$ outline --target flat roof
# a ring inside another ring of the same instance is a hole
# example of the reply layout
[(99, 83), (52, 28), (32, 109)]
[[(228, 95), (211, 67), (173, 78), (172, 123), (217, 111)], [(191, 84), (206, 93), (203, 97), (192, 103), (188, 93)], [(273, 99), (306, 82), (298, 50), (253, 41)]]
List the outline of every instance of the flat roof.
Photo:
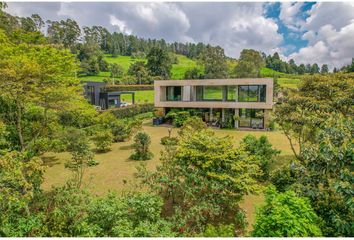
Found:
[(271, 78), (234, 78), (232, 79), (203, 79), (181, 80), (160, 80), (154, 81), (154, 85), (167, 86), (173, 86), (194, 85), (212, 85), (216, 86), (221, 85), (234, 85), (251, 84), (249, 85), (256, 84), (273, 84), (273, 79)]

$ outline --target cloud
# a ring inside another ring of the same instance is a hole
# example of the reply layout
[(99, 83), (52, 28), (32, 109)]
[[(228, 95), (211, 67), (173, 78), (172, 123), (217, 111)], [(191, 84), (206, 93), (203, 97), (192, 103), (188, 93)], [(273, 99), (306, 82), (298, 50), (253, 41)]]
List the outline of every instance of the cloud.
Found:
[(336, 67), (340, 67), (344, 65), (349, 64), (354, 56), (354, 46), (353, 42), (354, 36), (354, 3), (316, 3), (309, 11), (309, 17), (302, 23), (301, 28), (305, 32), (301, 38), (308, 41), (308, 45), (297, 52), (290, 55), (289, 58), (293, 58), (298, 63), (312, 63), (316, 62), (320, 64), (328, 64), (331, 68)]
[(263, 16), (263, 4), (259, 3), (165, 3), (161, 2), (157, 3), (137, 3), (109, 2), (105, 3), (89, 2), (35, 3), (20, 3), (10, 2), (7, 11), (20, 16), (28, 16), (32, 13), (38, 13), (45, 19), (57, 20), (62, 19), (71, 18), (77, 21), (80, 26), (102, 25), (111, 31), (117, 31), (146, 38), (163, 38), (170, 42), (174, 41), (183, 42), (202, 42), (222, 46), (225, 50), (227, 55), (234, 57), (238, 57), (241, 50), (245, 48), (252, 48), (264, 51), (270, 53), (274, 51), (282, 41), (283, 37), (278, 32), (278, 27), (274, 19), (267, 18)]
[(299, 31), (300, 26), (303, 21), (299, 15), (301, 12), (301, 7), (305, 4), (301, 2), (297, 3), (285, 2), (282, 2), (280, 7), (280, 11), (279, 18), (283, 23), (286, 26), (291, 30), (294, 31)]

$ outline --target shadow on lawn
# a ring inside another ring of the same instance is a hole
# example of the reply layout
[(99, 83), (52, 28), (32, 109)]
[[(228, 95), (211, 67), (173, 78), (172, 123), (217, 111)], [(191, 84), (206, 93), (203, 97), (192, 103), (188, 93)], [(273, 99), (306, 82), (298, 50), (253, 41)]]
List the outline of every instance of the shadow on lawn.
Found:
[(61, 164), (60, 163), (60, 161), (58, 157), (54, 156), (42, 156), (41, 158), (44, 164), (45, 165), (51, 167), (55, 165)]

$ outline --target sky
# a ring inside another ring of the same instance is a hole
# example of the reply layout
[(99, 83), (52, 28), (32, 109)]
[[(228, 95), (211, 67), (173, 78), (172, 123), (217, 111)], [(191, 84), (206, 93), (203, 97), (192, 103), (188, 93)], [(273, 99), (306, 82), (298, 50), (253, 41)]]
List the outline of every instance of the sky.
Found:
[(278, 52), (284, 60), (294, 59), (297, 64), (308, 63), (328, 64), (332, 68), (349, 64), (354, 56), (354, 2), (273, 2), (269, 3), (243, 2), (150, 2), (136, 3), (128, 2), (9, 2), (6, 11), (13, 15), (22, 16), (29, 16), (34, 13), (38, 14), (45, 20), (58, 20), (70, 18), (76, 20), (81, 27), (97, 25), (103, 26), (112, 32), (113, 31), (136, 35), (144, 38), (162, 38), (170, 42), (202, 42), (223, 47), (227, 56), (238, 58), (242, 49), (250, 48), (270, 54)]

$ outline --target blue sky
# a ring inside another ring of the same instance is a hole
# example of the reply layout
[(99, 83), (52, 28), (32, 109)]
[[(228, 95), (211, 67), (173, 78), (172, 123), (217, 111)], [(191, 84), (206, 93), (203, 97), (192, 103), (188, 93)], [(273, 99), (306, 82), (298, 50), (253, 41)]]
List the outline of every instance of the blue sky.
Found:
[(96, 25), (105, 26), (108, 30), (132, 34), (146, 38), (163, 38), (167, 41), (188, 42), (202, 42), (224, 47), (226, 55), (238, 58), (242, 49), (250, 48), (270, 54), (278, 52), (284, 60), (294, 59), (296, 63), (310, 63), (327, 64), (331, 67), (339, 67), (350, 63), (354, 53), (354, 2), (276, 2), (272, 3), (240, 2), (145, 2), (142, 3), (127, 2), (9, 2), (6, 11), (16, 16), (29, 16), (34, 13), (40, 14), (44, 20), (58, 20), (70, 18), (76, 20), (80, 26), (91, 26)]
[[(286, 26), (279, 18), (281, 11), (281, 3), (280, 2), (276, 3), (268, 3), (264, 5), (265, 12), (264, 14), (266, 18), (272, 18), (276, 20), (278, 27), (278, 32), (283, 35), (284, 41), (281, 45), (281, 47), (285, 48), (284, 55), (288, 55), (294, 52), (296, 52), (300, 49), (307, 46), (308, 41), (302, 39), (302, 33), (300, 32), (294, 31)], [(310, 16), (308, 12), (311, 8), (317, 2), (305, 2), (301, 8), (297, 15), (300, 19), (304, 20)]]

